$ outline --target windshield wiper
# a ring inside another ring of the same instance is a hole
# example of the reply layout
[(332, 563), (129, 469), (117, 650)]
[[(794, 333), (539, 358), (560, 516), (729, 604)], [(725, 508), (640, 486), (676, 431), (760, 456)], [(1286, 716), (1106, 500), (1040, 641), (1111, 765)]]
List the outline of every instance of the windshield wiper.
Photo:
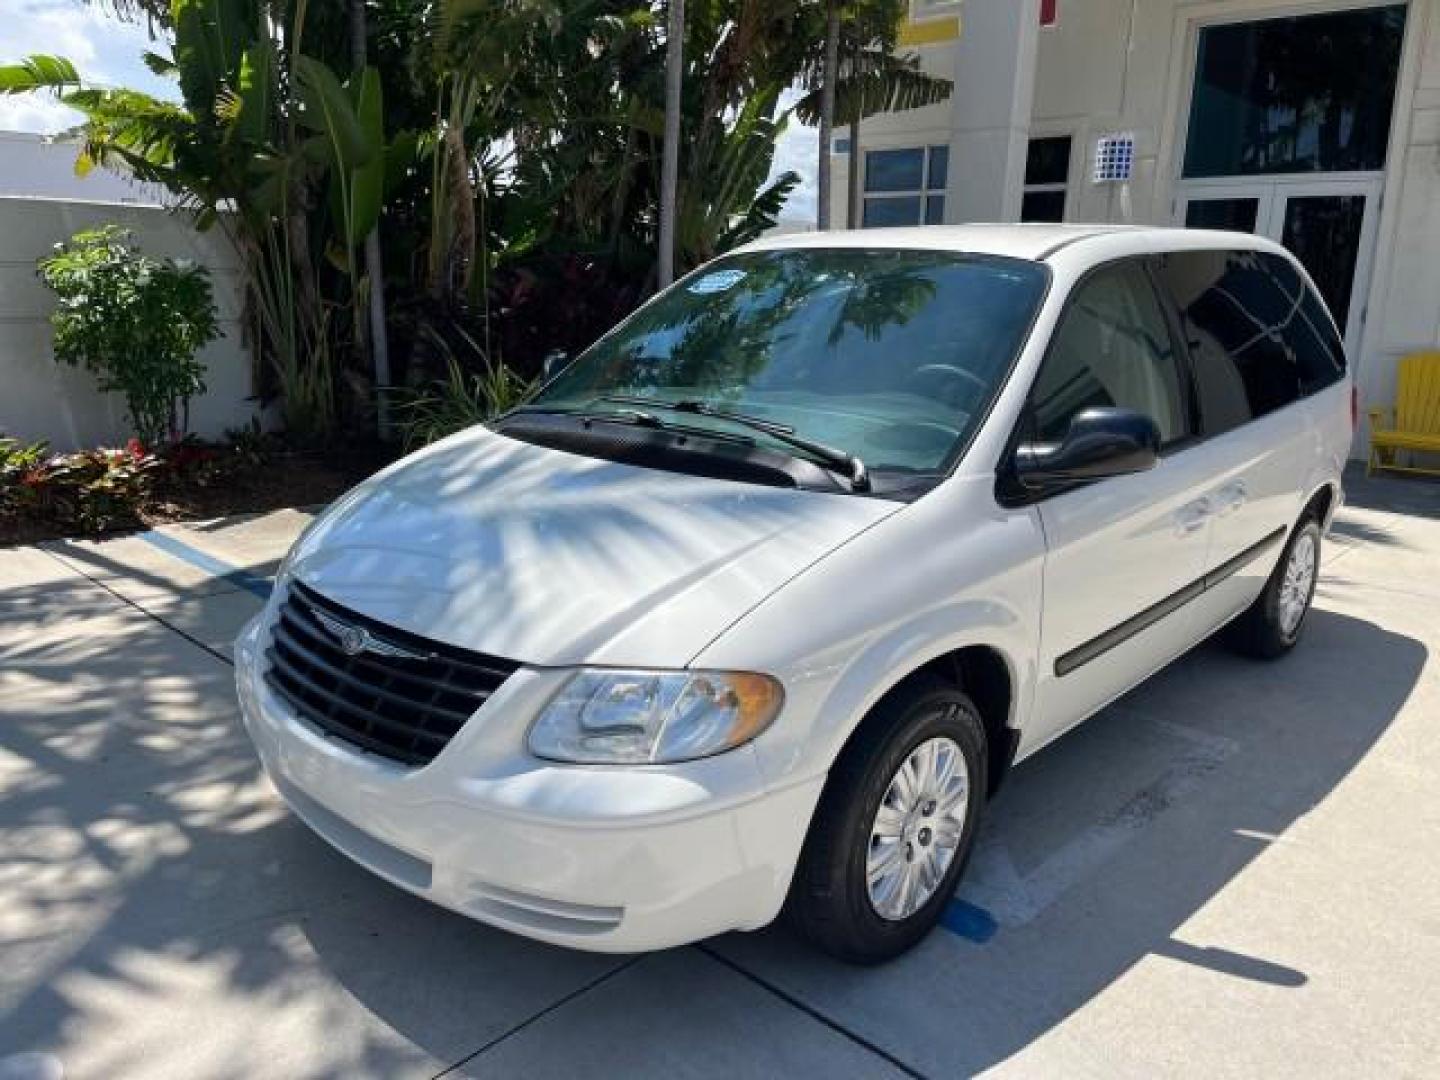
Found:
[(595, 421), (623, 423), (663, 430), (675, 430), (675, 427), (654, 414), (639, 409), (629, 408), (612, 412), (597, 412), (574, 409), (548, 408), (541, 406), (522, 406), (508, 411), (504, 416), (521, 415), (540, 415), (569, 416), (586, 423)]
[(817, 441), (796, 434), (793, 427), (759, 417), (718, 408), (700, 400), (671, 401), (619, 394), (605, 394), (598, 399), (604, 402), (666, 410), (724, 420), (765, 433), (779, 441), (809, 454), (827, 467), (845, 476), (856, 492), (868, 492), (871, 488), (868, 469), (858, 456)]
[(740, 442), (753, 446), (753, 440), (740, 434), (718, 431), (702, 425), (690, 425), (668, 421), (644, 409), (628, 408), (607, 412), (579, 409), (538, 406), (521, 406), (510, 410), (495, 419), (504, 420), (510, 417), (530, 415), (571, 417), (585, 425), (598, 422), (622, 424), (690, 436), (700, 436), (719, 441)]

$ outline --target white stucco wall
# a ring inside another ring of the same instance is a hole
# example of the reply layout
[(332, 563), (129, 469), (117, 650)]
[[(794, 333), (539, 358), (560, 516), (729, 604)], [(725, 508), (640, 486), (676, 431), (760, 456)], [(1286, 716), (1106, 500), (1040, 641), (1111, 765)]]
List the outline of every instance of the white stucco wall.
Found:
[(58, 199), (0, 197), (0, 368), (0, 434), (27, 439), (47, 439), (55, 450), (119, 444), (131, 434), (120, 395), (99, 393), (90, 372), (56, 363), (51, 352), (49, 318), (55, 298), (37, 278), (35, 262), (58, 242), (83, 229), (114, 223), (132, 230), (140, 248), (153, 255), (189, 258), (209, 267), (223, 335), (200, 354), (207, 369), (208, 394), (191, 402), (191, 430), (205, 437), (219, 437), (228, 428), (244, 424), (256, 411), (247, 399), (251, 392), (251, 364), (240, 337), (240, 294), (236, 256), (220, 232), (197, 233), (183, 217), (160, 208)]
[(74, 166), (78, 150), (77, 144), (73, 141), (20, 132), (0, 131), (0, 196), (29, 196), (111, 202), (140, 205), (160, 205), (166, 202), (164, 190), (156, 185), (143, 184), (105, 169), (95, 168), (83, 176), (76, 175)]

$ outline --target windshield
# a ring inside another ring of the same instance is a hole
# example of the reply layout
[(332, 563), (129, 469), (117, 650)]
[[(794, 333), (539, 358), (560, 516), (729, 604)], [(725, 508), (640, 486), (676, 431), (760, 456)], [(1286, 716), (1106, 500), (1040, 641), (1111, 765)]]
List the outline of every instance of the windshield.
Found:
[(749, 253), (718, 260), (683, 280), (596, 344), (543, 390), (531, 407), (590, 413), (624, 408), (606, 398), (643, 399), (660, 407), (688, 403), (685, 424), (749, 437), (766, 447), (784, 445), (761, 428), (736, 424), (713, 414), (721, 410), (757, 418), (860, 459), (871, 470), (938, 472), (967, 443), (1015, 358), (1044, 293), (1048, 274), (1039, 263), (923, 250), (806, 249)]

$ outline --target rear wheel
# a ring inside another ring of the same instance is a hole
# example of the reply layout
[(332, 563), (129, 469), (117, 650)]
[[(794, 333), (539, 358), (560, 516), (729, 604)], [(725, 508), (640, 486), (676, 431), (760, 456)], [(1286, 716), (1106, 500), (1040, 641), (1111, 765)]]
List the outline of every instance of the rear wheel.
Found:
[(788, 917), (804, 936), (830, 954), (854, 963), (877, 963), (899, 955), (923, 938), (940, 918), (969, 857), (987, 792), (985, 728), (968, 696), (938, 678), (924, 678), (904, 686), (878, 705), (845, 748), (831, 773), (797, 869), (787, 906)]
[(1230, 645), (1244, 655), (1262, 659), (1278, 658), (1292, 649), (1299, 637), (1312, 602), (1318, 578), (1321, 549), (1321, 533), (1319, 524), (1313, 517), (1307, 517), (1294, 529), (1287, 545), (1263, 592), (1249, 608), (1227, 628), (1226, 638)]

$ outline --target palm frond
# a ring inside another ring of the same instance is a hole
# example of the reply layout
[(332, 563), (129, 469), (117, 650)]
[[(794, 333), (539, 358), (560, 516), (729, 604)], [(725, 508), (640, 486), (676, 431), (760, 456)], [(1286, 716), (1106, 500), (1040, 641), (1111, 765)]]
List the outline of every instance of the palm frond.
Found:
[[(921, 71), (915, 58), (879, 54), (868, 50), (862, 54), (858, 70), (841, 78), (836, 84), (835, 122), (840, 125), (886, 112), (905, 111), (939, 103), (948, 99), (953, 89), (951, 80)], [(813, 126), (819, 123), (821, 91), (817, 86), (795, 104), (795, 113), (802, 123)]]
[(39, 54), (35, 54), (25, 58), (16, 64), (0, 65), (0, 95), (24, 94), (42, 90), (62, 91), (81, 87), (82, 81), (73, 63), (63, 57)]
[(793, 171), (786, 171), (757, 195), (747, 211), (722, 234), (715, 247), (718, 254), (758, 239), (778, 224), (779, 217), (791, 193), (801, 182), (801, 177)]
[(177, 152), (193, 143), (195, 126), (193, 117), (181, 107), (134, 90), (85, 88), (64, 94), (60, 100), (86, 115), (86, 122), (79, 130), (81, 150), (76, 162), (76, 172), (84, 174), (96, 165), (114, 168), (144, 181), (163, 184), (174, 190), (172, 170)]
[(179, 68), (172, 59), (154, 51), (146, 50), (141, 55), (142, 61), (150, 71), (158, 76), (165, 77), (178, 75)]

